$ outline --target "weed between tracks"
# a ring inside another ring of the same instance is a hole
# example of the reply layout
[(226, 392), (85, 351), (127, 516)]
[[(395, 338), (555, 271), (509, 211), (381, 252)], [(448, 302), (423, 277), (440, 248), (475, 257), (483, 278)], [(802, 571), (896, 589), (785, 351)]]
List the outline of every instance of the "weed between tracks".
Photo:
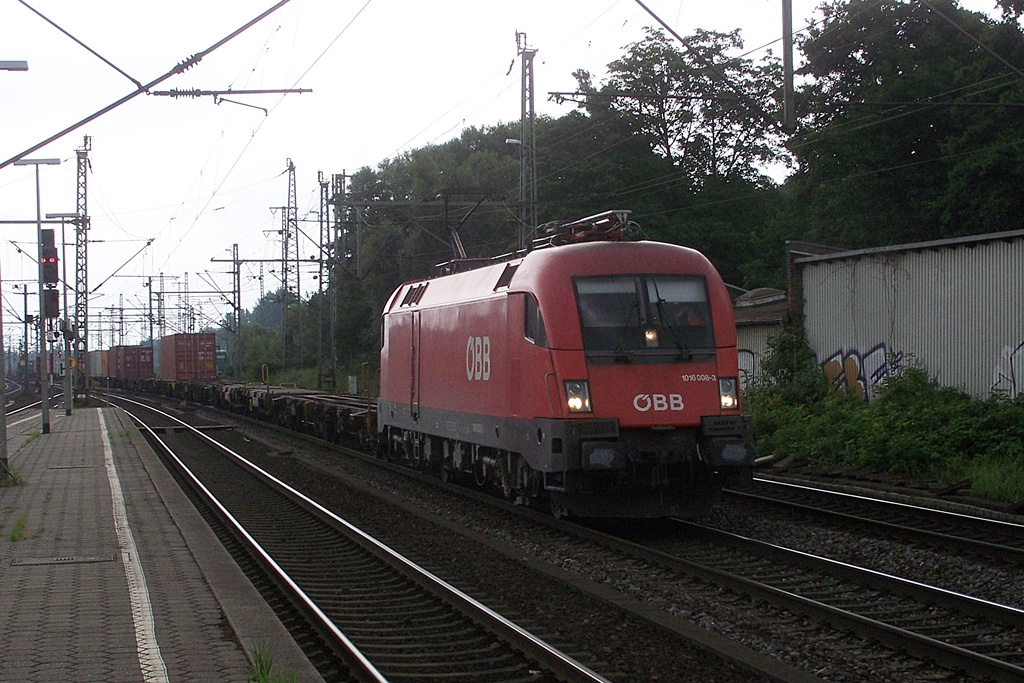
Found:
[(15, 522), (9, 536), (10, 541), (15, 542), (22, 540), (26, 537), (27, 515), (21, 515)]
[(297, 683), (298, 679), (296, 674), (289, 672), (274, 672), (273, 657), (268, 646), (260, 642), (252, 649), (252, 659), (247, 670), (247, 682), (252, 683)]

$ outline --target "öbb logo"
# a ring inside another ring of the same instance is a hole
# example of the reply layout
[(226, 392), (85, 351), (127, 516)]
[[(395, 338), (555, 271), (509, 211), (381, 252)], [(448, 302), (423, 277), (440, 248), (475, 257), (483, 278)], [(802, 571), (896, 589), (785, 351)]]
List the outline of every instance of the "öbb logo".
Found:
[(639, 412), (647, 412), (652, 410), (657, 412), (668, 411), (682, 411), (684, 408), (683, 397), (679, 394), (637, 394), (633, 399), (633, 407)]
[(476, 380), (489, 381), (491, 366), (490, 351), (491, 346), (489, 336), (469, 336), (466, 348), (466, 365), (467, 379), (471, 381)]

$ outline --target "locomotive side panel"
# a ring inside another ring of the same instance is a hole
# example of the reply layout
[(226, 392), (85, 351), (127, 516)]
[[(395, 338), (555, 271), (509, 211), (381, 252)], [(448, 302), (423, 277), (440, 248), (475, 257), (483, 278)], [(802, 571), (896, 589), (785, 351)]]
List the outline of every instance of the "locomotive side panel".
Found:
[[(507, 326), (506, 330), (509, 368), (508, 399), (508, 413), (511, 417), (527, 419), (550, 419), (562, 416), (559, 408), (561, 400), (555, 377), (552, 352), (547, 348), (546, 325), (540, 314), (538, 304), (531, 293), (511, 293), (507, 299)], [(529, 315), (530, 323), (526, 323)]]
[[(386, 402), (391, 413), (397, 411), (401, 417), (408, 419), (412, 411), (413, 385), (413, 337), (412, 333), (414, 318), (412, 311), (403, 311), (384, 315), (383, 323), (383, 344), (381, 353), (380, 392), (381, 401)], [(381, 414), (387, 415), (382, 409)]]
[(522, 386), (521, 380), (511, 381), (513, 364), (509, 360), (507, 297), (503, 294), (480, 300), (387, 313), (384, 318), (385, 344), (382, 350), (380, 427), (393, 426), (441, 437), (475, 442), (497, 447), (506, 441), (508, 434), (502, 435), (512, 386)]
[(420, 357), (421, 400), (424, 407), (489, 416), (505, 416), (509, 379), (506, 296), (502, 294), (483, 299), (446, 306), (429, 307), (422, 310)]

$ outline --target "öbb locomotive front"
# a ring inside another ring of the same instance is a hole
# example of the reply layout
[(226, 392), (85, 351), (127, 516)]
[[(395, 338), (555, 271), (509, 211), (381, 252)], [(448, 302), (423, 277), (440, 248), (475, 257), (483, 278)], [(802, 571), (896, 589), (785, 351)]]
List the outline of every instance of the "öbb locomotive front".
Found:
[(555, 513), (586, 517), (625, 517), (694, 516), (707, 512), (722, 484), (750, 478), (754, 457), (749, 419), (740, 412), (736, 340), (731, 301), (721, 277), (708, 259), (693, 249), (663, 243), (624, 240), (628, 212), (616, 211), (558, 226), (547, 248), (535, 249), (518, 258), (402, 285), (394, 292), (383, 312), (378, 428), (381, 444), (391, 458), (415, 467), (496, 486), (516, 502), (550, 506)]

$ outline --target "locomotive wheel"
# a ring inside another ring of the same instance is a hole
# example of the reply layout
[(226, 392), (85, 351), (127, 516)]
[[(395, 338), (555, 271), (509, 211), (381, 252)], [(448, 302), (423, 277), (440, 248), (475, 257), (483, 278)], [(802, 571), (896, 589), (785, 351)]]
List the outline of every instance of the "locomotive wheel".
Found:
[(513, 480), (514, 482), (514, 497), (517, 504), (535, 507), (539, 498), (539, 482), (533, 471), (522, 457), (516, 455), (514, 461), (515, 472)]

